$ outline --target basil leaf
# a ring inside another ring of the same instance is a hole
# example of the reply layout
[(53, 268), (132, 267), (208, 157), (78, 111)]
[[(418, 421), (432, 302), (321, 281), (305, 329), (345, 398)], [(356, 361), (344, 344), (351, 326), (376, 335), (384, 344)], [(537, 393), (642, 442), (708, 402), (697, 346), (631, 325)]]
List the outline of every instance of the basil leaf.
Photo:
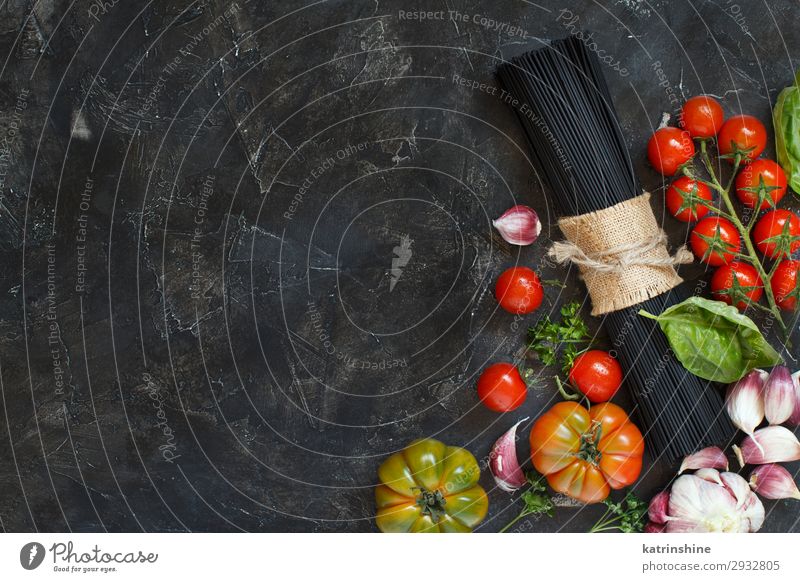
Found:
[(776, 150), (778, 162), (786, 172), (788, 181), (791, 187), (796, 193), (800, 195), (800, 71), (798, 71), (794, 84), (783, 89), (779, 95), (773, 113), (773, 122), (776, 139)]
[(655, 316), (641, 310), (639, 314), (656, 320), (668, 339), (670, 345), (677, 358), (688, 371), (704, 379), (724, 383), (736, 382), (752, 369), (777, 365), (782, 362), (782, 358), (765, 339), (754, 322), (735, 308), (721, 301), (715, 301), (699, 297), (692, 297), (667, 309), (661, 315)]

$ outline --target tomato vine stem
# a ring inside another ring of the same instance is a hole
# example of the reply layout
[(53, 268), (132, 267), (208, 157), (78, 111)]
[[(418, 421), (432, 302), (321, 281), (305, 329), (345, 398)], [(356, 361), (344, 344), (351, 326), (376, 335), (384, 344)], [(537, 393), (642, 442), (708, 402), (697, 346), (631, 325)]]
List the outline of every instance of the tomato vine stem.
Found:
[[(736, 253), (737, 257), (750, 263), (757, 271), (762, 281), (765, 295), (767, 299), (768, 308), (755, 302), (748, 302), (770, 314), (773, 319), (778, 322), (784, 341), (788, 342), (789, 338), (788, 330), (776, 301), (770, 282), (780, 261), (776, 260), (768, 274), (757, 253), (750, 236), (752, 225), (756, 222), (757, 210), (754, 210), (746, 225), (741, 220), (732, 201), (730, 193), (738, 170), (743, 160), (742, 153), (736, 153), (733, 159), (733, 167), (731, 176), (726, 185), (722, 184), (716, 173), (707, 148), (707, 140), (700, 140), (700, 154), (703, 165), (711, 181), (706, 183), (718, 192), (725, 208), (717, 208), (716, 212), (733, 223), (739, 233), (747, 253)], [(690, 178), (697, 179), (690, 171), (686, 171)]]

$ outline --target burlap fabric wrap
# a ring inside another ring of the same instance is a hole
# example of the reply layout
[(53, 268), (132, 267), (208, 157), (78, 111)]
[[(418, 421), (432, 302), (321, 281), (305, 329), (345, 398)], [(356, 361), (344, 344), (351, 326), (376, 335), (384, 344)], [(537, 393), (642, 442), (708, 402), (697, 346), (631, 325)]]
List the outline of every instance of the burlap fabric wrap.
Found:
[(633, 306), (676, 287), (683, 281), (677, 274), (674, 265), (693, 261), (691, 253), (684, 247), (671, 257), (666, 246), (666, 237), (657, 222), (649, 202), (650, 193), (639, 196), (598, 211), (559, 220), (558, 224), (567, 241), (554, 244), (549, 253), (557, 262), (573, 262), (577, 264), (588, 289), (593, 305), (592, 315), (601, 315)]

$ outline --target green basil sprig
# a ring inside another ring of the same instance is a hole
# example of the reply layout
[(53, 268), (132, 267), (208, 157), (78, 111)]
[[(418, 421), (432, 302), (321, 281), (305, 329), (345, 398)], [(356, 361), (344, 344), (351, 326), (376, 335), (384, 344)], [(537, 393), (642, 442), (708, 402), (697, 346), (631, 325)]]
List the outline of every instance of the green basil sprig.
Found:
[(734, 383), (754, 368), (774, 366), (782, 362), (782, 358), (765, 339), (756, 325), (750, 318), (742, 314), (734, 307), (720, 301), (715, 301), (699, 297), (692, 297), (667, 309), (658, 316), (640, 310), (640, 315), (656, 320), (668, 339), (670, 345), (677, 358), (688, 371), (704, 379), (724, 383)]
[(773, 111), (773, 121), (776, 138), (776, 150), (778, 162), (786, 172), (788, 181), (791, 187), (796, 193), (800, 195), (800, 71), (798, 71), (795, 83), (783, 89), (779, 95)]

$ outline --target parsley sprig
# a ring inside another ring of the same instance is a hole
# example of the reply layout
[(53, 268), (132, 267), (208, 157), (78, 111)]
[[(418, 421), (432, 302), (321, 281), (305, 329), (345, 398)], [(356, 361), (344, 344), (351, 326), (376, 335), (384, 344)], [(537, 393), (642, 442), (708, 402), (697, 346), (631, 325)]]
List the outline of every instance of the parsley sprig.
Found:
[(497, 533), (502, 533), (508, 531), (511, 527), (521, 520), (529, 516), (536, 515), (546, 515), (553, 518), (554, 505), (552, 499), (547, 493), (546, 487), (541, 476), (533, 472), (529, 472), (526, 476), (530, 486), (521, 496), (524, 506), (521, 512)]
[(648, 509), (648, 504), (641, 500), (629, 491), (623, 499), (616, 503), (607, 498), (604, 502), (607, 508), (604, 514), (590, 530), (589, 533), (596, 533), (608, 531), (620, 531), (624, 533), (637, 533), (643, 530)]
[(549, 316), (545, 316), (528, 330), (529, 346), (537, 355), (544, 365), (555, 365), (558, 361), (560, 352), (563, 373), (568, 373), (576, 357), (590, 348), (592, 343), (588, 327), (580, 314), (581, 303), (575, 301), (564, 305), (560, 311), (560, 321), (552, 321)]

